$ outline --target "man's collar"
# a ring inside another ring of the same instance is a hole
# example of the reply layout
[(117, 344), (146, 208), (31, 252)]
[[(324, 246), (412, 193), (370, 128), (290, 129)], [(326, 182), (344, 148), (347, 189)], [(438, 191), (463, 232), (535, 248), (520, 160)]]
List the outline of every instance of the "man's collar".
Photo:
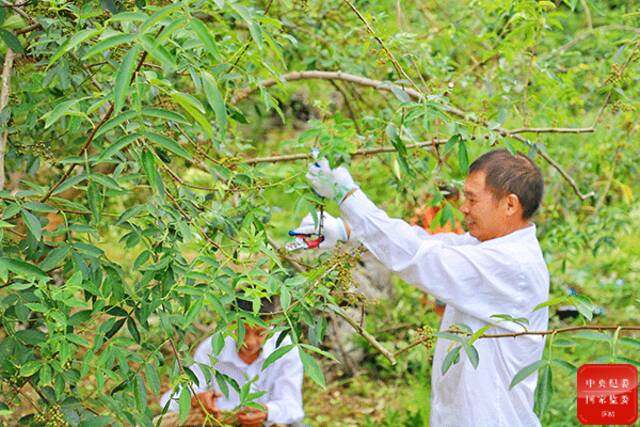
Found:
[(481, 242), (483, 244), (490, 244), (494, 243), (501, 244), (511, 240), (528, 239), (532, 237), (535, 238), (536, 236), (536, 225), (530, 222), (529, 225), (520, 229), (514, 231), (510, 233), (503, 236)]

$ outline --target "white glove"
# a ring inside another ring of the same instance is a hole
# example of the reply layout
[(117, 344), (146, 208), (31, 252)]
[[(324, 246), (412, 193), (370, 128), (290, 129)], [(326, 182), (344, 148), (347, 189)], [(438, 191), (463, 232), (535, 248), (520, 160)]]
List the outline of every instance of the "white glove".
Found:
[[(346, 242), (348, 239), (344, 221), (340, 218), (336, 218), (325, 212), (323, 215), (323, 226), (322, 235), (324, 236), (324, 240), (319, 244), (318, 248), (325, 249), (329, 249), (335, 247), (338, 241)], [(302, 234), (318, 234), (319, 224), (315, 224), (312, 214), (307, 214), (303, 219), (297, 229), (293, 230), (294, 232)]]
[(352, 190), (359, 188), (346, 168), (341, 167), (331, 170), (327, 159), (324, 158), (315, 163), (310, 164), (307, 175), (306, 176), (315, 192), (323, 197), (332, 199), (339, 203), (341, 203), (347, 193)]

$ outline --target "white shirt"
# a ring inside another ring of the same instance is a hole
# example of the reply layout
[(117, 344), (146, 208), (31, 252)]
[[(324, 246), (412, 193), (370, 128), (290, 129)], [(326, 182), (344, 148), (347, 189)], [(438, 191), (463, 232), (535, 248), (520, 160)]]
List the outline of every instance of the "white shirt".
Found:
[[(447, 304), (441, 326), (444, 331), (453, 324), (464, 323), (475, 331), (490, 323), (497, 324), (486, 333), (522, 331), (522, 327), (510, 322), (499, 322), (489, 316), (496, 314), (507, 314), (515, 317), (526, 317), (529, 321), (528, 330), (545, 330), (548, 325), (548, 312), (546, 308), (533, 312), (535, 306), (548, 300), (549, 276), (533, 225), (496, 239), (480, 242), (469, 234), (461, 235), (447, 233), (430, 235), (419, 227), (414, 227), (401, 220), (389, 218), (385, 212), (377, 207), (359, 190), (342, 203), (341, 208), (344, 217), (351, 227), (351, 238), (360, 241), (383, 263), (406, 281), (427, 291)], [(438, 339), (433, 360), (430, 423), (431, 427), (447, 427), (540, 426), (539, 421), (533, 411), (533, 396), (537, 380), (537, 374), (532, 375), (509, 391), (509, 386), (516, 373), (526, 366), (540, 359), (544, 350), (544, 336), (521, 336), (514, 338), (479, 339), (474, 344), (479, 353), (479, 365), (475, 370), (465, 353), (460, 351), (460, 360), (443, 375), (441, 369), (444, 358), (455, 342), (445, 339)]]
[[(259, 356), (253, 363), (247, 364), (239, 357), (236, 342), (232, 337), (226, 337), (224, 346), (217, 358), (212, 349), (211, 336), (198, 346), (194, 355), (194, 361), (204, 364), (236, 380), (240, 387), (257, 376), (257, 380), (251, 385), (251, 392), (267, 392), (255, 401), (265, 405), (268, 409), (268, 417), (266, 425), (277, 423), (282, 424), (291, 424), (302, 420), (304, 416), (302, 398), (303, 366), (297, 349), (293, 349), (270, 365), (263, 372), (262, 366), (267, 357), (276, 350), (277, 333), (265, 341)], [(194, 392), (197, 393), (213, 389), (221, 391), (212, 373), (212, 379), (208, 383), (200, 366), (195, 362), (190, 368), (198, 378), (199, 384), (192, 384)], [(228, 399), (223, 396), (216, 399), (217, 406), (222, 410), (232, 410), (238, 406), (240, 402), (239, 394), (229, 385)], [(174, 395), (169, 407), (170, 411), (178, 411), (178, 399), (180, 395), (180, 391)], [(169, 390), (161, 396), (160, 404), (163, 408), (173, 392)], [(291, 344), (290, 337), (285, 337), (280, 346)]]

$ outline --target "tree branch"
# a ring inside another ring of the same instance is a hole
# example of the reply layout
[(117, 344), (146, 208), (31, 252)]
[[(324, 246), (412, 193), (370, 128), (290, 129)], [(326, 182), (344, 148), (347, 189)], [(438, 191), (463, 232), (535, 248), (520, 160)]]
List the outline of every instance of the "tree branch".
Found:
[[(312, 70), (313, 71), (292, 72), (281, 76), (280, 81), (284, 82), (291, 81), (312, 79), (329, 80), (341, 80), (367, 87), (371, 87), (379, 91), (391, 92), (393, 88), (402, 90), (415, 100), (419, 100), (423, 98), (422, 94), (418, 91), (412, 88), (403, 88), (399, 86), (388, 82), (384, 82), (350, 74), (349, 73)], [(569, 184), (580, 199), (585, 200), (594, 196), (593, 192), (583, 194), (573, 178), (554, 160), (546, 153), (540, 150), (538, 152), (542, 158), (558, 171), (561, 175)], [(489, 129), (489, 123), (477, 118), (466, 112), (453, 106), (443, 104), (442, 109), (443, 111)], [(533, 146), (532, 142), (516, 133), (514, 133), (504, 128), (500, 127), (493, 130), (503, 136), (512, 138), (523, 143), (527, 146)], [(258, 89), (257, 87), (241, 89), (235, 93), (232, 98), (232, 103), (236, 103), (246, 98)], [(274, 79), (270, 79), (260, 84), (260, 87), (266, 88), (274, 85), (279, 82)], [(291, 160), (299, 160), (297, 156)], [(566, 130), (559, 133), (568, 133)], [(585, 133), (582, 131), (576, 133)]]
[[(307, 153), (301, 153), (297, 154), (264, 157), (260, 157), (243, 160), (243, 163), (251, 165), (261, 163), (272, 163), (292, 161), (299, 160), (312, 159), (311, 155)], [(373, 155), (381, 153), (394, 152), (397, 150), (391, 146), (384, 146), (386, 147), (374, 148), (360, 149), (351, 154), (352, 157), (356, 157)], [(434, 139), (432, 141), (406, 145), (406, 149), (414, 149), (432, 147), (435, 145), (444, 145), (449, 140), (443, 139)]]
[(332, 305), (330, 308), (332, 311), (344, 320), (350, 325), (377, 350), (387, 358), (392, 365), (395, 365), (397, 362), (394, 356), (395, 355), (382, 346), (382, 345), (357, 322), (349, 317), (340, 307)]
[[(1, 80), (0, 101), (0, 113), (2, 113), (7, 105), (10, 93), (11, 71), (13, 66), (14, 54), (13, 50), (8, 47), (5, 55)], [(4, 188), (5, 177), (4, 164), (4, 158), (8, 133), (8, 118), (1, 135), (0, 136), (0, 191)]]
[[(512, 337), (511, 338), (528, 335), (533, 336), (543, 336), (561, 333), (573, 332), (583, 330), (594, 330), (598, 331), (617, 330), (640, 331), (640, 326), (632, 325), (625, 326), (623, 325), (585, 325), (583, 326), (575, 326), (555, 329), (542, 331), (525, 331), (508, 333), (488, 334), (484, 334), (479, 337), (481, 339), (506, 338)], [(393, 353), (395, 357), (415, 347), (428, 341), (431, 337), (422, 337), (419, 339), (414, 341), (405, 347)], [(467, 336), (473, 335), (455, 328), (439, 332), (444, 332)]]
[(546, 128), (519, 128), (508, 130), (508, 133), (512, 135), (516, 134), (525, 133), (570, 133), (574, 134), (585, 133), (592, 133), (596, 130), (592, 127), (584, 128), (552, 128), (548, 127)]

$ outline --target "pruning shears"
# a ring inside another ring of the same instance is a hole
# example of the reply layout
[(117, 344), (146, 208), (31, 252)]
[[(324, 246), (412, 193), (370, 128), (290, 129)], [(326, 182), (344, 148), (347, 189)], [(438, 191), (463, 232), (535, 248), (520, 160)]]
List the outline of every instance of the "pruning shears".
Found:
[[(324, 212), (324, 206), (321, 202), (319, 205), (319, 211), (320, 215), (317, 233), (300, 233), (293, 230), (289, 230), (288, 235), (297, 238), (285, 246), (285, 249), (290, 252), (302, 249), (310, 249), (317, 248), (324, 240), (323, 230)], [(314, 165), (319, 167), (317, 160), (319, 153), (319, 149), (314, 147), (311, 151), (311, 155), (315, 162)], [(324, 198), (317, 193), (314, 189), (317, 196), (324, 200)]]

